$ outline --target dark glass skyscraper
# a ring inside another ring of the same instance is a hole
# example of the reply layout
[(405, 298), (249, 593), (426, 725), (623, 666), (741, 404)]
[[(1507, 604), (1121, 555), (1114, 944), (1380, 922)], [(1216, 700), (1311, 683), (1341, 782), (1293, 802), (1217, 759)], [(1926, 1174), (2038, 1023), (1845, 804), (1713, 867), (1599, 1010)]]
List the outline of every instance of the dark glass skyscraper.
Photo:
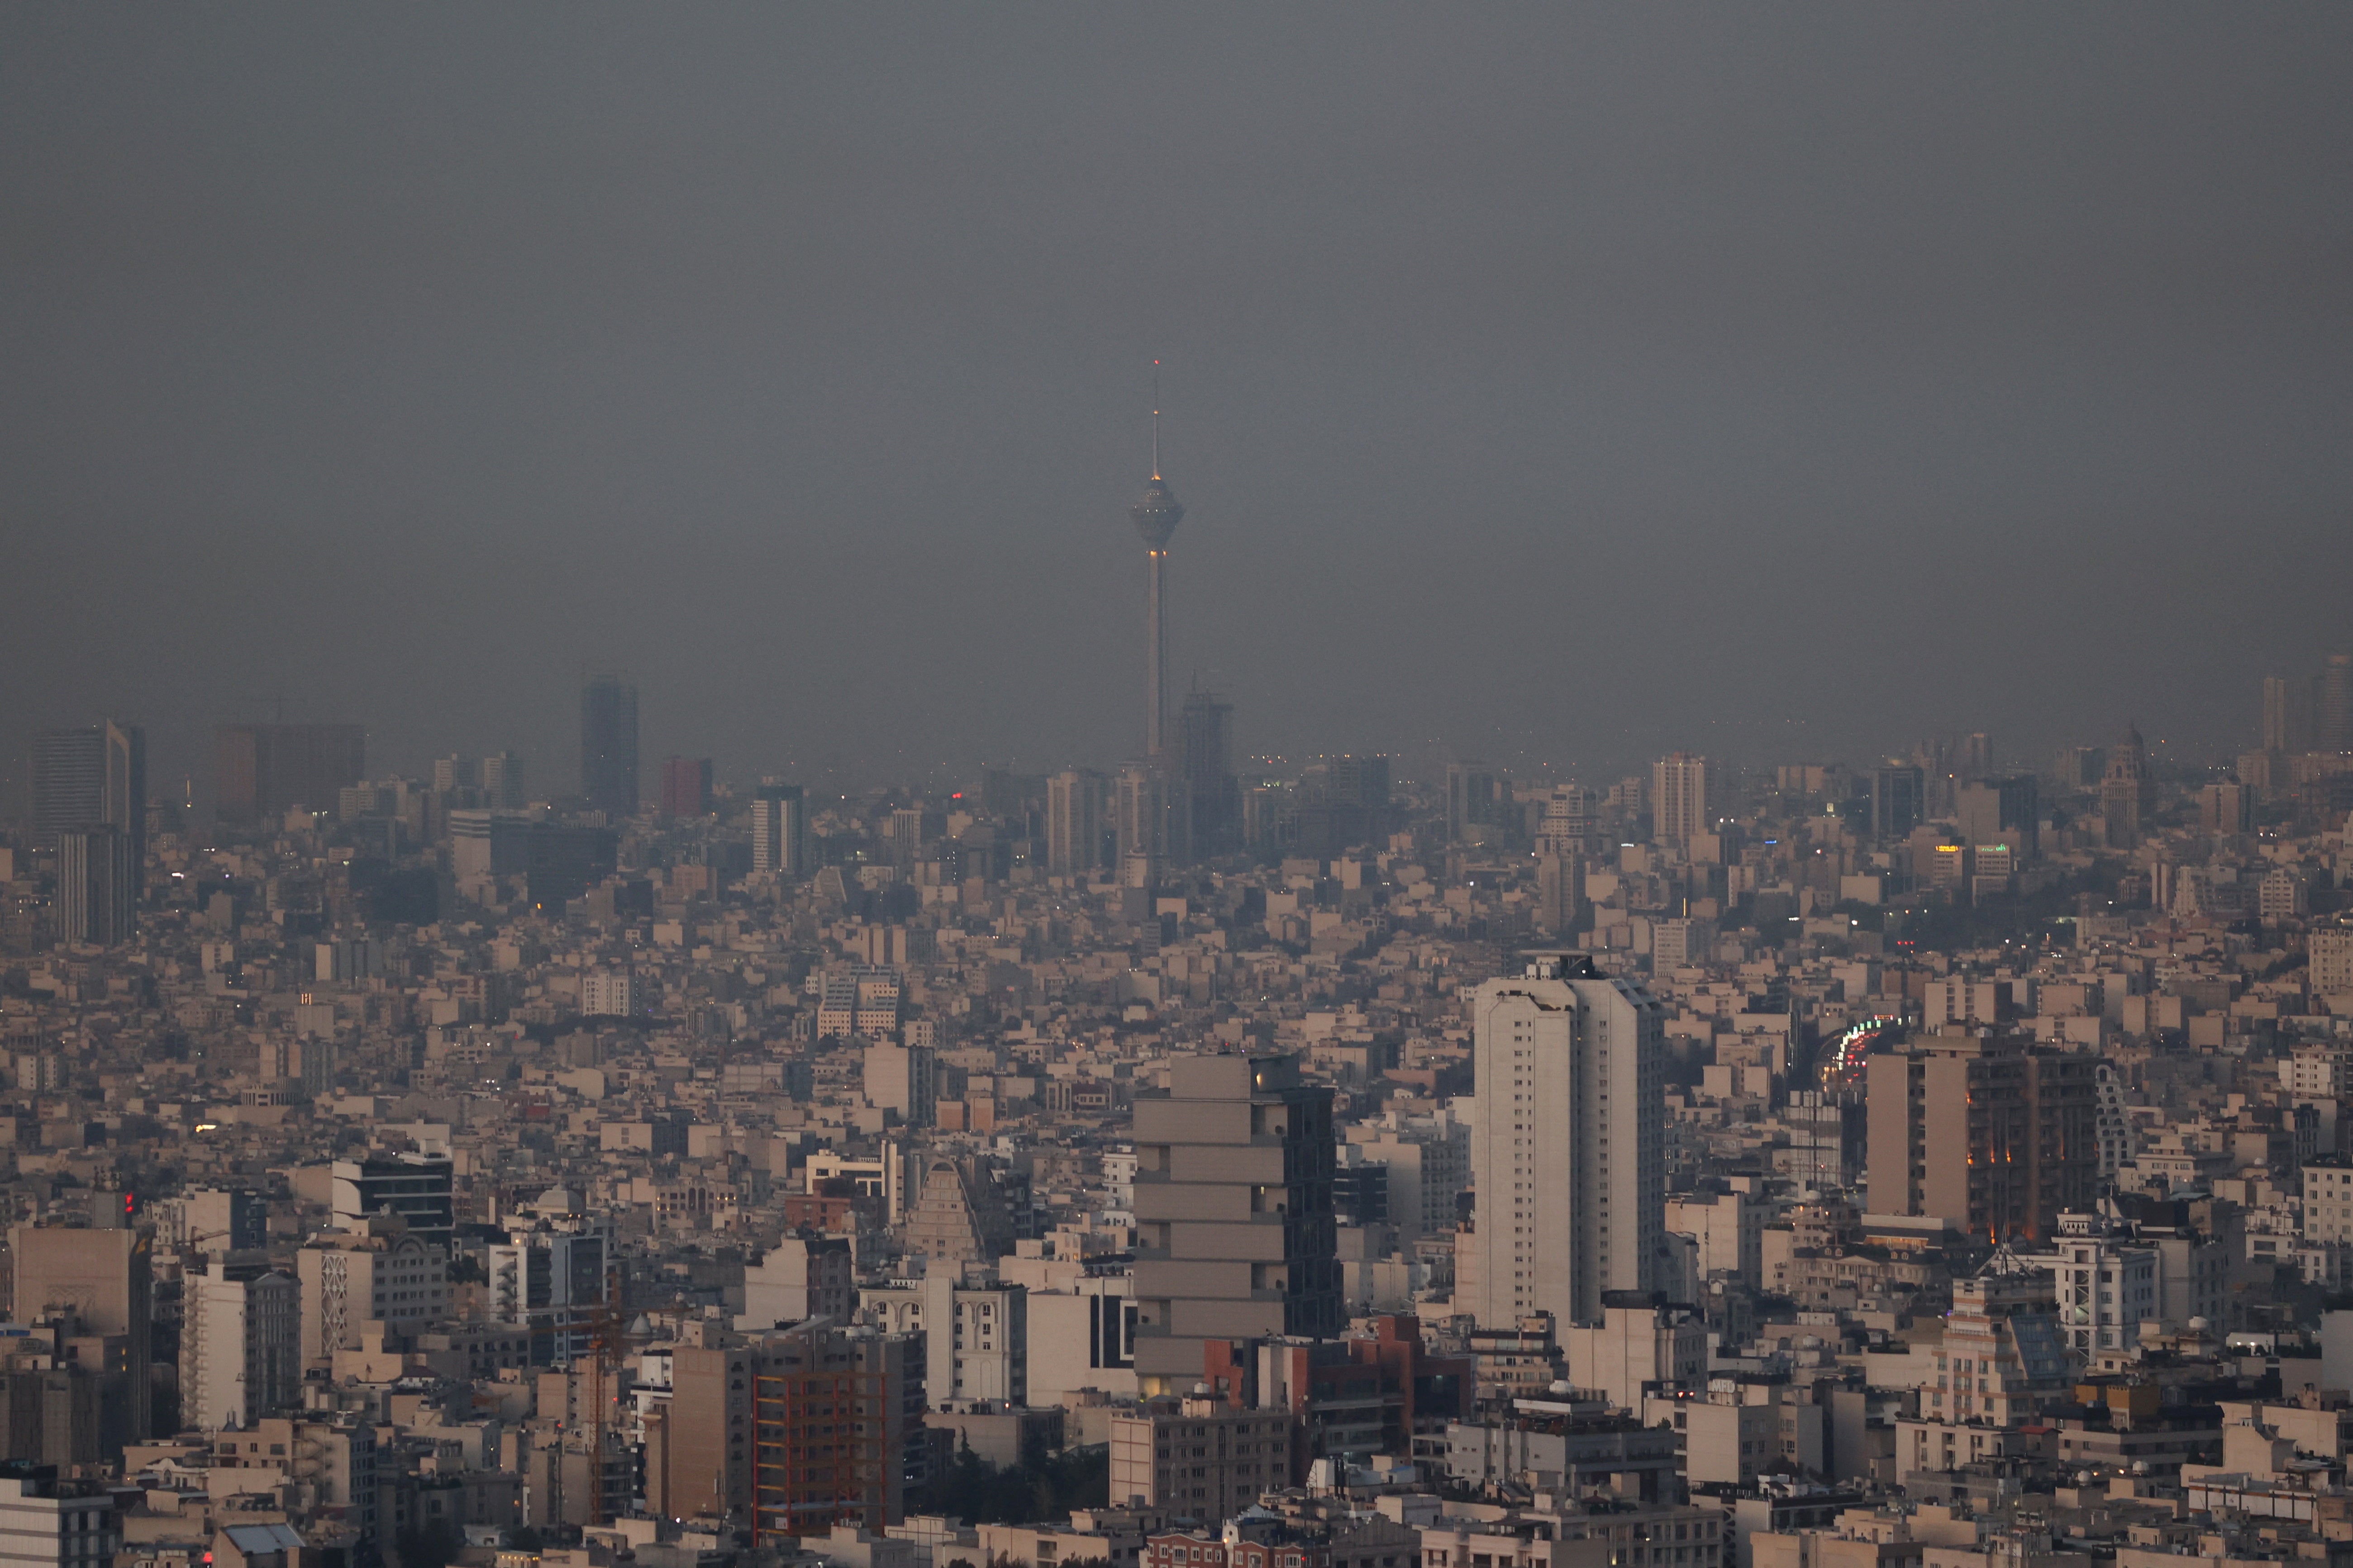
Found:
[(638, 689), (620, 676), (603, 676), (590, 679), (583, 688), (581, 713), (581, 790), (589, 806), (617, 818), (635, 816), (639, 805)]
[(1875, 769), (1873, 777), (1873, 824), (1875, 838), (1883, 845), (1906, 838), (1925, 819), (1926, 771), (1917, 764), (1892, 763)]
[(64, 830), (103, 824), (118, 828), (124, 837), (134, 887), (144, 865), (147, 793), (143, 729), (111, 721), (100, 724), (42, 731), (35, 742), (34, 826), (40, 843), (54, 847)]
[(42, 846), (54, 847), (61, 831), (105, 820), (103, 798), (108, 766), (104, 726), (90, 726), (44, 731), (35, 739), (33, 825)]
[(1240, 796), (1231, 760), (1231, 706), (1208, 691), (1189, 692), (1180, 710), (1177, 762), (1188, 800), (1192, 858), (1204, 859), (1233, 852), (1240, 846)]

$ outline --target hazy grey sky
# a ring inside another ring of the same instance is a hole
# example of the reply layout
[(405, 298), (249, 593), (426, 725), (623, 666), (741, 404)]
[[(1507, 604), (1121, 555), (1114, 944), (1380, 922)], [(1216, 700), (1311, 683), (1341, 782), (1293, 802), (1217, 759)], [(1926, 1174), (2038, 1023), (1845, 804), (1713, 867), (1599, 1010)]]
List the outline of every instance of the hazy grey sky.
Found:
[(377, 766), (512, 745), (544, 781), (574, 778), (579, 668), (626, 667), (642, 684), (646, 754), (712, 753), (727, 777), (781, 768), (1114, 761), (1139, 742), (1142, 563), (1124, 510), (1145, 479), (1150, 361), (1165, 360), (1165, 468), (1187, 507), (1172, 576), (1176, 661), (1231, 694), (1251, 749), (1458, 751), (1614, 770), (1679, 743), (1753, 760), (1837, 756), (1982, 726), (2010, 756), (2141, 726), (2200, 751), (2252, 740), (2258, 678), (2352, 645), (2353, 12), (2341, 5), (563, 6), (20, 5), (0, 10), (0, 322), (7, 752), (34, 726), (125, 712), (151, 724), (164, 776), (198, 757), (212, 722), (269, 712), (366, 721)]

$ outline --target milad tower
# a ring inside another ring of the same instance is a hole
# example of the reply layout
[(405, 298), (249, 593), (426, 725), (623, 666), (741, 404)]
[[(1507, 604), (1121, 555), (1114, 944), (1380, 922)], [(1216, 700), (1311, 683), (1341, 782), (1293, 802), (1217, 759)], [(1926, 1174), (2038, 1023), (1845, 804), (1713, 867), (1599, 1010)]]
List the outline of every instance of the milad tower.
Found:
[(1148, 575), (1146, 623), (1147, 652), (1145, 731), (1147, 761), (1158, 767), (1165, 763), (1166, 747), (1165, 669), (1166, 643), (1166, 571), (1169, 541), (1186, 511), (1159, 471), (1157, 429), (1157, 380), (1156, 375), (1152, 440), (1154, 471), (1143, 497), (1128, 510), (1137, 530), (1147, 548)]

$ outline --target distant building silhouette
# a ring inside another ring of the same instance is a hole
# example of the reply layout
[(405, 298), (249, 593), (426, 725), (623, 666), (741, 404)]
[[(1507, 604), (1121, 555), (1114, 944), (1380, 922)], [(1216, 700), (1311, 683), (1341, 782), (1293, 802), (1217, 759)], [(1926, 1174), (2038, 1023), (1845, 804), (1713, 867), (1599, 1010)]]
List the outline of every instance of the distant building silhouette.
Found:
[(1104, 865), (1103, 842), (1108, 781), (1101, 774), (1088, 770), (1071, 770), (1051, 776), (1047, 783), (1047, 867), (1050, 875), (1082, 877)]
[(1163, 868), (1184, 858), (1182, 814), (1187, 800), (1166, 772), (1149, 761), (1126, 764), (1114, 783), (1113, 803), (1121, 885), (1133, 890), (1156, 888)]
[(2125, 737), (2109, 749), (2105, 772), (2099, 789), (2106, 847), (2127, 849), (2138, 847), (2155, 803), (2155, 783), (2149, 773), (2145, 743), (2137, 727), (2129, 727)]
[(1654, 763), (1652, 789), (1653, 840), (1680, 843), (1708, 831), (1710, 823), (1707, 798), (1707, 765), (1705, 758), (1678, 752)]
[(53, 847), (61, 830), (102, 820), (105, 775), (104, 731), (100, 725), (43, 731), (35, 740), (33, 818), (36, 835), (42, 845)]
[(1190, 858), (1198, 860), (1234, 852), (1240, 841), (1240, 793), (1231, 761), (1231, 706), (1209, 692), (1197, 690), (1187, 695), (1180, 711), (1177, 758), (1178, 773), (1187, 797)]
[(1926, 819), (1926, 771), (1920, 764), (1891, 763), (1873, 771), (1872, 819), (1874, 837), (1881, 845), (1903, 842)]
[(1473, 762), (1450, 763), (1447, 772), (1447, 819), (1450, 844), (1482, 844), (1497, 836), (1494, 831), (1501, 824), (1504, 800), (1496, 773), (1483, 763)]
[(581, 792), (588, 805), (616, 818), (634, 816), (639, 806), (638, 738), (638, 692), (634, 684), (617, 676), (602, 676), (588, 680), (583, 688), (581, 705)]
[(775, 873), (790, 879), (807, 876), (807, 809), (803, 785), (768, 782), (758, 786), (754, 795), (752, 815), (753, 868), (755, 872)]
[(482, 757), (480, 762), (480, 779), (484, 805), (492, 808), (513, 810), (520, 809), (525, 805), (526, 796), (522, 759), (506, 751)]
[(216, 731), (217, 760), (216, 814), (222, 822), (245, 825), (267, 820), (298, 805), (322, 812), (335, 808), (343, 788), (360, 783), (365, 773), (365, 731), (363, 726), (345, 724), (226, 724)]
[(129, 940), (134, 929), (139, 868), (133, 858), (133, 840), (112, 825), (99, 824), (64, 830), (58, 836), (58, 887), (56, 906), (58, 940), (63, 942), (112, 947)]
[(710, 811), (713, 780), (713, 766), (711, 759), (672, 756), (664, 763), (659, 807), (662, 816), (670, 817), (690, 817), (706, 816)]
[(35, 742), (34, 828), (37, 842), (54, 847), (62, 830), (100, 824), (111, 825), (126, 835), (135, 885), (145, 859), (147, 789), (144, 731), (140, 727), (110, 721), (100, 724), (41, 731)]
[(1295, 793), (1295, 846), (1300, 853), (1327, 858), (1354, 847), (1376, 843), (1388, 832), (1392, 797), (1389, 756), (1381, 753), (1350, 754), (1324, 758), (1303, 768)]
[(1556, 785), (1546, 799), (1536, 834), (1536, 853), (1571, 859), (1599, 851), (1599, 826), (1593, 791), (1577, 784)]
[(2290, 684), (2284, 677), (2265, 677), (2263, 683), (2262, 750), (2283, 753), (2295, 750)]
[(1957, 811), (1963, 834), (1973, 846), (1981, 847), (2000, 843), (2011, 844), (2021, 858), (2031, 858), (2039, 852), (2039, 790), (2036, 779), (2029, 773), (2004, 778), (1990, 778), (1965, 785), (1958, 791)]
[(2340, 654), (2330, 655), (2319, 679), (2314, 715), (2316, 750), (2334, 752), (2353, 752), (2353, 655)]

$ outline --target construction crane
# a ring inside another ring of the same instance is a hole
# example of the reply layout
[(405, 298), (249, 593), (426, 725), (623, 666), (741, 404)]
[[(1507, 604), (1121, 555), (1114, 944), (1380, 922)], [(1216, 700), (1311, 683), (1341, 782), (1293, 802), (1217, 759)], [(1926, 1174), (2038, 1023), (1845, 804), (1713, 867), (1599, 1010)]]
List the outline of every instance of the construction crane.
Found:
[(585, 1422), (572, 1422), (568, 1409), (556, 1422), (557, 1440), (550, 1468), (551, 1518), (560, 1525), (565, 1519), (565, 1474), (566, 1432), (576, 1435), (585, 1425), (588, 1444), (587, 1459), (589, 1496), (586, 1523), (592, 1528), (608, 1524), (606, 1491), (610, 1426), (610, 1374), (616, 1373), (628, 1342), (618, 1300), (617, 1279), (608, 1259), (604, 1271), (602, 1300), (544, 1324), (553, 1338), (569, 1350), (569, 1373), (579, 1376), (585, 1347), (587, 1415)]
[(608, 1523), (606, 1504), (606, 1477), (609, 1426), (608, 1373), (617, 1372), (627, 1343), (618, 1299), (617, 1274), (608, 1257), (604, 1272), (604, 1298), (586, 1321), (589, 1342), (592, 1462), (590, 1525), (599, 1527)]

